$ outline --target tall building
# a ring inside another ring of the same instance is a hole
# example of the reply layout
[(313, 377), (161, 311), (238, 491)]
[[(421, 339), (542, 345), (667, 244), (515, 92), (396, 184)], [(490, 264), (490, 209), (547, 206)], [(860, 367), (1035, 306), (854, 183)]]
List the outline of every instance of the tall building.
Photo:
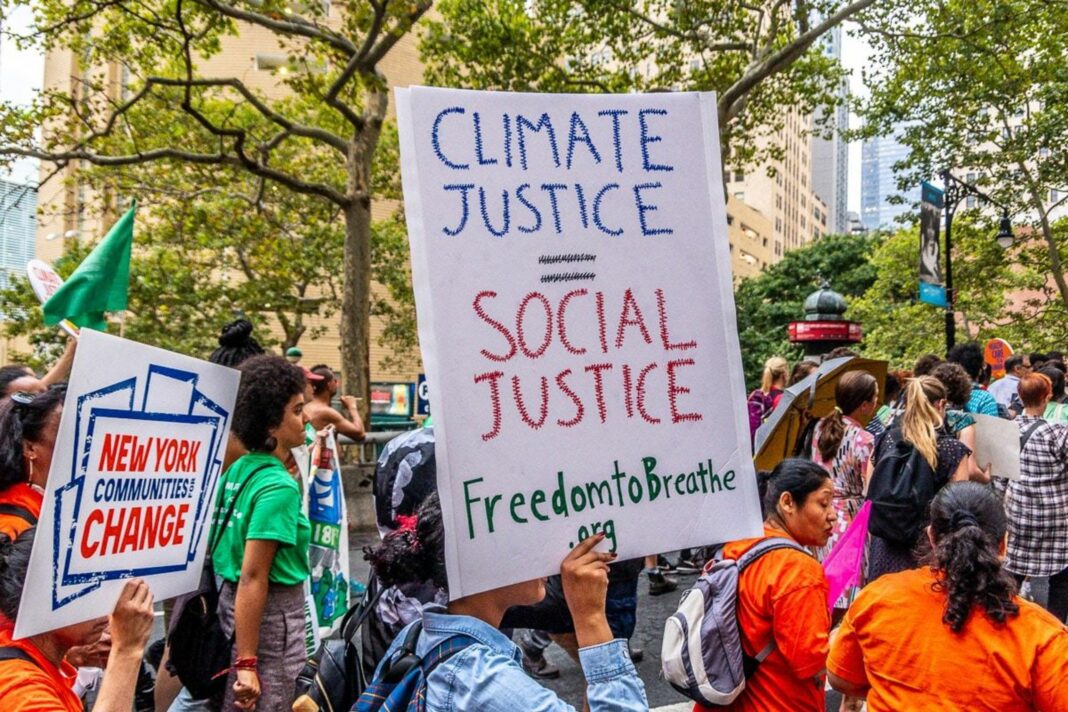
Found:
[[(862, 148), (861, 189), (861, 220), (868, 229), (892, 228), (898, 216), (910, 211), (920, 199), (920, 186), (916, 185), (903, 192), (898, 189), (894, 168), (894, 164), (905, 159), (909, 156), (909, 148), (900, 143), (896, 134), (864, 141)], [(890, 196), (899, 196), (904, 200), (899, 203), (890, 203)]]
[(35, 247), (37, 192), (34, 187), (5, 180), (0, 180), (0, 287), (6, 286), (11, 275), (15, 274), (24, 275), (27, 263), (35, 257)]
[(827, 233), (829, 217), (827, 205), (813, 189), (811, 183), (811, 117), (789, 112), (782, 130), (775, 135), (762, 140), (767, 143), (779, 143), (784, 149), (784, 158), (746, 170), (728, 170), (725, 175), (728, 197), (746, 205), (760, 213), (771, 224), (770, 257), (769, 264), (779, 261), (787, 251), (801, 247)]
[[(849, 128), (849, 111), (846, 103), (849, 93), (849, 78), (843, 78), (838, 89), (838, 95), (841, 102), (835, 109), (833, 117), (826, 129), (834, 130), (830, 139), (813, 136), (811, 162), (811, 184), (814, 191), (826, 203), (828, 215), (827, 230), (832, 233), (844, 233), (847, 228), (848, 172), (848, 144), (843, 138), (843, 134)], [(839, 25), (827, 34), (824, 47), (825, 54), (837, 60), (842, 60), (842, 29)], [(816, 115), (816, 121), (822, 121), (822, 111)]]
[[(220, 51), (198, 65), (201, 75), (208, 77), (238, 77), (252, 89), (274, 99), (283, 98), (289, 91), (282, 81), (287, 70), (288, 53), (272, 32), (260, 27), (237, 22), (238, 33), (222, 37)], [(85, 185), (69, 179), (74, 175), (72, 168), (62, 171), (42, 188), (40, 198), (42, 213), (37, 230), (37, 249), (41, 260), (52, 261), (61, 254), (66, 240), (95, 240), (103, 235), (117, 214), (100, 217), (86, 208), (101, 198)], [(339, 314), (331, 318), (314, 317), (306, 320), (308, 332), (324, 327), (320, 336), (304, 336), (299, 343), (305, 364), (325, 363), (334, 367), (340, 366)], [(418, 54), (416, 33), (411, 33), (400, 40), (379, 66), (393, 88), (422, 83), (422, 66)], [(63, 49), (50, 51), (45, 58), (44, 88), (76, 93), (84, 70), (74, 53)], [(415, 381), (419, 370), (417, 365), (411, 371), (386, 370), (380, 366), (384, 358), (391, 355), (379, 342), (383, 327), (382, 319), (372, 318), (370, 353), (371, 381)], [(103, 68), (111, 91), (118, 96), (123, 90), (123, 71), (117, 64)], [(383, 219), (393, 213), (395, 202), (375, 201), (373, 212), (374, 219)], [(264, 319), (276, 337), (281, 337), (281, 329), (271, 320)], [(41, 165), (42, 178), (50, 172), (50, 165)], [(372, 290), (376, 297), (383, 291), (373, 283)], [(413, 354), (416, 364), (419, 355)]]

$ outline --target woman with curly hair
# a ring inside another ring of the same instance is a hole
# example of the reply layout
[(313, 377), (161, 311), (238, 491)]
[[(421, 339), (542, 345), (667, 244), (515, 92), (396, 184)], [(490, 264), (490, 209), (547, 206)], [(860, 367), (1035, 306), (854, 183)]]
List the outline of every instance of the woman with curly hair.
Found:
[[(246, 359), (240, 366), (241, 375), (232, 428), (249, 451), (230, 466), (220, 481), (210, 542), (216, 543), (212, 558), (215, 574), (223, 579), (219, 602), (219, 613), (224, 631), (234, 636), (232, 659), (223, 710), (285, 710), (293, 703), (295, 680), (305, 662), (303, 584), (310, 574), (308, 558), (311, 525), (303, 510), (300, 488), (283, 465), (291, 448), (305, 443), (304, 393), (305, 378), (300, 368), (280, 357), (263, 355)], [(216, 528), (233, 501), (233, 512), (222, 532)]]
[(870, 712), (905, 710), (942, 710), (1015, 712), (1068, 709), (1068, 630), (1040, 607), (1018, 597), (1012, 576), (1001, 567), (1007, 529), (1006, 518), (995, 495), (982, 484), (965, 482), (949, 484), (933, 499), (927, 536), (932, 549), (921, 568), (884, 576), (861, 591), (832, 640), (827, 666), (830, 685), (846, 694), (866, 698)]

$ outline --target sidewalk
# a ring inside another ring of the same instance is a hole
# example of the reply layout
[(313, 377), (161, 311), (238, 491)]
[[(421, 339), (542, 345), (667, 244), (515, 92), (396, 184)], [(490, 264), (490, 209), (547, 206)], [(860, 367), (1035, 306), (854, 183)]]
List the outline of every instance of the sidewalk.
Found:
[(685, 703), (679, 703), (653, 708), (652, 708), (651, 712), (692, 712), (695, 703), (689, 702)]

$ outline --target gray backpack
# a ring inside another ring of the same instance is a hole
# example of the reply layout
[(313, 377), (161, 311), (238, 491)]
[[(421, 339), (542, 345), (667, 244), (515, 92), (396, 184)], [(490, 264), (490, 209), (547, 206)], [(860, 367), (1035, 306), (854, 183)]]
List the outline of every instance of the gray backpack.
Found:
[(803, 547), (788, 538), (772, 537), (759, 541), (737, 560), (723, 558), (721, 547), (693, 587), (683, 594), (676, 613), (666, 621), (662, 646), (662, 669), (665, 679), (683, 695), (706, 706), (724, 706), (734, 701), (745, 688), (746, 680), (775, 648), (774, 640), (753, 658), (744, 653), (736, 609), (739, 577), (746, 568), (766, 553), (780, 549), (789, 548), (808, 553)]

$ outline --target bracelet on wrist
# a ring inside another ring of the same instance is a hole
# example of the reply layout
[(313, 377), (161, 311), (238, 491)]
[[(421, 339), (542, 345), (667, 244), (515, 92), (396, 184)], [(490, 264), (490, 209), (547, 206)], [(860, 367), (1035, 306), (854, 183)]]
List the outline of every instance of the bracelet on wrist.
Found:
[(257, 670), (258, 666), (258, 658), (255, 656), (251, 656), (247, 657), (240, 657), (236, 659), (232, 666), (233, 669), (238, 670)]

